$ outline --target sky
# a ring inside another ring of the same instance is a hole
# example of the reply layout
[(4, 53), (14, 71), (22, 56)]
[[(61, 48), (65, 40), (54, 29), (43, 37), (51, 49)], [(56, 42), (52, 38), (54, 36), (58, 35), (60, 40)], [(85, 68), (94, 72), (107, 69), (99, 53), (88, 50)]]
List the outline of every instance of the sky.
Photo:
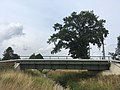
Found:
[[(120, 34), (119, 25), (120, 27), (120, 4), (120, 0), (0, 0), (0, 57), (2, 57), (2, 55), (5, 50), (9, 46), (13, 48), (14, 52), (20, 55), (21, 56), (29, 56), (33, 53), (40, 53), (44, 56), (48, 56), (51, 55), (50, 51), (51, 51), (53, 47), (52, 43), (50, 46), (47, 42), (48, 38), (54, 33), (53, 25), (56, 23), (62, 23), (62, 19), (67, 16), (68, 16), (74, 11), (80, 13), (78, 12), (85, 11), (89, 11), (93, 10), (94, 14), (98, 15), (100, 19), (106, 19), (105, 28), (109, 30), (109, 34), (105, 41), (105, 45), (106, 55), (110, 52), (114, 52), (117, 42), (117, 38)], [(91, 55), (102, 55), (101, 53), (102, 49), (98, 49), (97, 47), (93, 46), (91, 48)], [(66, 56), (68, 54), (68, 50), (61, 50), (63, 51), (55, 55), (62, 55)]]

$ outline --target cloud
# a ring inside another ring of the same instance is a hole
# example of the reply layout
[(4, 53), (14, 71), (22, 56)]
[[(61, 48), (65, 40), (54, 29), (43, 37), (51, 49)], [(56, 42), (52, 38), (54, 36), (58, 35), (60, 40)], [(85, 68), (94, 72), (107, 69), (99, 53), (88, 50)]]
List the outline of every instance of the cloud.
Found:
[(0, 24), (0, 43), (1, 43), (6, 40), (8, 40), (14, 37), (18, 37), (24, 35), (23, 30), (23, 25), (19, 23), (2, 23), (4, 24)]

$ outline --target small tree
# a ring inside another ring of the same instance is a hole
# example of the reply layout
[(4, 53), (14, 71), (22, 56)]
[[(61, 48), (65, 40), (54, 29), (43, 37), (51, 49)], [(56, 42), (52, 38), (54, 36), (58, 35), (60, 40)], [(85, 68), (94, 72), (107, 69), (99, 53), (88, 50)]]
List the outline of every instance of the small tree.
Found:
[(117, 38), (118, 43), (117, 41), (117, 47), (114, 53), (112, 52), (113, 53), (109, 52), (109, 53), (112, 57), (112, 59), (120, 60), (120, 56), (119, 58), (120, 52), (120, 36), (118, 37)]
[(35, 53), (34, 53), (28, 58), (31, 59), (35, 59)]
[(2, 60), (17, 59), (20, 59), (20, 56), (18, 54), (14, 54), (14, 50), (10, 47), (9, 47), (4, 51)]
[(116, 39), (118, 40), (116, 52), (117, 55), (120, 55), (120, 36)]
[(35, 55), (35, 53), (34, 53), (28, 58), (31, 59), (43, 59), (43, 56), (40, 54)]
[(43, 56), (40, 54), (38, 54), (34, 57), (37, 59), (43, 59)]

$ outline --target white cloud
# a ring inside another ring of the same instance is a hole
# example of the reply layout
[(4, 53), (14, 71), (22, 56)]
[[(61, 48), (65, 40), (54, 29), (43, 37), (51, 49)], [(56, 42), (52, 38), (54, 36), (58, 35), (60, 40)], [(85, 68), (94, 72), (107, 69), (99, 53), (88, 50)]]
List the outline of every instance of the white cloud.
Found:
[[(0, 0), (0, 14), (1, 12), (0, 18), (0, 22), (22, 22), (24, 26), (24, 32), (27, 34), (23, 37), (17, 37), (24, 34), (23, 31), (23, 27), (22, 25), (18, 23), (14, 23), (0, 24), (0, 50), (1, 54), (8, 46), (10, 46), (14, 47), (15, 51), (23, 55), (28, 55), (31, 53), (35, 52), (35, 51), (43, 53), (45, 55), (49, 55), (51, 50), (53, 49), (52, 45), (48, 45), (46, 42), (49, 37), (54, 33), (54, 31), (52, 27), (56, 22), (61, 23), (63, 18), (69, 15), (74, 11), (81, 12), (79, 11), (86, 10), (94, 10), (95, 15), (96, 14), (107, 21), (105, 25), (107, 26), (107, 28), (110, 32), (110, 33), (106, 39), (106, 53), (109, 51), (113, 52), (115, 46), (108, 46), (108, 45), (117, 43), (116, 37), (119, 35), (120, 35), (119, 30), (119, 23), (120, 17), (119, 19), (120, 13), (120, 12), (118, 12), (120, 8), (120, 0), (103, 0), (105, 1), (99, 0), (79, 0), (73, 1), (75, 0), (69, 0), (69, 4), (67, 0), (50, 0), (52, 1), (46, 0)], [(91, 55), (98, 55), (96, 54), (103, 55), (98, 53), (102, 51), (98, 51), (94, 48), (92, 49), (91, 50)], [(67, 55), (66, 53), (63, 55)]]
[(46, 54), (50, 53), (54, 46), (52, 45), (54, 44), (51, 44), (45, 47), (42, 47), (36, 51), (34, 52), (37, 53), (42, 53), (44, 54), (48, 53)]
[(0, 43), (1, 43), (6, 40), (13, 39), (11, 38), (16, 37), (24, 35), (23, 30), (23, 25), (19, 23), (2, 23), (4, 24), (0, 24)]

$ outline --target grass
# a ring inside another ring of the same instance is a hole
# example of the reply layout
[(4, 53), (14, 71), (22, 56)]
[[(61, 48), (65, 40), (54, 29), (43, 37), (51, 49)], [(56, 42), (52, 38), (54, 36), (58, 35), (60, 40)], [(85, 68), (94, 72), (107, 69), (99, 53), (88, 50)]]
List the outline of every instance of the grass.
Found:
[(92, 78), (80, 80), (78, 83), (81, 90), (120, 90), (120, 83), (119, 79), (120, 81), (120, 76), (97, 76)]
[(3, 70), (13, 69), (14, 65), (14, 63), (0, 63), (0, 71)]
[(41, 70), (28, 70), (20, 71), (14, 70), (13, 65), (15, 64), (11, 63), (0, 63), (0, 90), (63, 90), (63, 87), (61, 85), (57, 84), (56, 83), (56, 82), (46, 77), (45, 74), (49, 73), (47, 72), (49, 71), (43, 70), (45, 71), (41, 73)]
[[(120, 90), (120, 77), (119, 75), (115, 75), (103, 76), (99, 74), (94, 74), (93, 72), (83, 71), (75, 71), (67, 70), (69, 71), (64, 70), (48, 71), (44, 71), (41, 73), (40, 71), (36, 70), (29, 70), (22, 72), (24, 71), (17, 71), (12, 69), (11, 66), (7, 65), (0, 65), (0, 90), (62, 90), (60, 89), (55, 89), (56, 83), (58, 83), (63, 86), (63, 87), (68, 88), (71, 90)], [(45, 73), (47, 77), (44, 77)], [(4, 66), (6, 67), (3, 67)]]
[(50, 78), (61, 84), (61, 85), (65, 87), (69, 87), (72, 90), (120, 90), (120, 76), (115, 75), (103, 76), (99, 74), (93, 74), (95, 73), (85, 71), (81, 72), (82, 71), (76, 72), (67, 72), (63, 71), (65, 72), (61, 71), (63, 72), (59, 71), (53, 71), (48, 73), (49, 78)]
[(30, 71), (34, 74), (31, 74), (29, 70), (29, 72), (25, 71), (27, 72), (23, 72), (12, 70), (8, 70), (6, 71), (1, 71), (0, 74), (0, 90), (54, 90), (54, 88), (55, 82), (54, 82), (51, 80), (47, 78), (43, 77), (43, 75), (37, 72), (33, 71)]

